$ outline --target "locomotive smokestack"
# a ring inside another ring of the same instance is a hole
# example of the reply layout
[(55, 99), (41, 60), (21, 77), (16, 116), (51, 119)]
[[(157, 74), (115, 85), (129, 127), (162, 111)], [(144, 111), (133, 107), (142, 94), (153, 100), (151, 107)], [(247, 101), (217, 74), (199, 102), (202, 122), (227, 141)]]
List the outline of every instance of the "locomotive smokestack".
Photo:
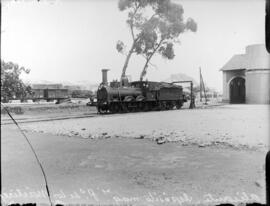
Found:
[(108, 85), (107, 75), (107, 71), (108, 73), (109, 69), (102, 69), (102, 84), (107, 85)]

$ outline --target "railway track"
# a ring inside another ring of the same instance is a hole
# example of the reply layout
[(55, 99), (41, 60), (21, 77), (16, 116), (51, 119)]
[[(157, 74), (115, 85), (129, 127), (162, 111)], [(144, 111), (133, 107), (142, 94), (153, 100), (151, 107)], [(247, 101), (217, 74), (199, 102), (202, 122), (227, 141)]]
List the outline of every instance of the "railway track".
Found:
[[(20, 124), (23, 123), (30, 123), (41, 122), (50, 121), (65, 120), (72, 119), (89, 118), (101, 116), (122, 115), (125, 114), (131, 114), (129, 113), (123, 113), (113, 114), (109, 113), (103, 114), (93, 113), (91, 114), (83, 114), (79, 115), (61, 116), (51, 117), (43, 118), (45, 117), (33, 118), (17, 118), (15, 117), (16, 122)], [(1, 125), (7, 125), (14, 124), (14, 122), (10, 119), (1, 119)]]
[[(60, 120), (73, 119), (84, 118), (95, 117), (99, 115), (96, 113), (92, 113), (94, 114), (80, 115), (62, 116), (55, 117), (43, 118), (32, 118), (34, 119), (26, 118), (22, 118), (18, 119), (14, 118), (17, 122), (21, 124), (22, 123), (29, 123), (38, 122), (51, 121)], [(14, 122), (10, 119), (1, 119), (1, 125), (7, 125), (14, 124)]]
[[(92, 111), (94, 112), (86, 114), (70, 115), (60, 116), (42, 117), (43, 116), (37, 117), (14, 117), (15, 120), (19, 123), (29, 123), (40, 122), (49, 121), (64, 120), (71, 119), (88, 118), (100, 116), (104, 116), (104, 115), (108, 116), (113, 115), (117, 115), (130, 114), (128, 113), (124, 113), (112, 114), (110, 113), (101, 115), (96, 112)], [(214, 104), (212, 105), (204, 105), (196, 106), (195, 110), (196, 109), (210, 108), (225, 105), (223, 104)], [(12, 120), (9, 118), (3, 119), (1, 116), (1, 125), (7, 125), (14, 124)], [(188, 109), (188, 107), (184, 107), (180, 110), (184, 110)], [(134, 112), (137, 113), (141, 113), (139, 112)], [(150, 110), (149, 112), (151, 112)]]

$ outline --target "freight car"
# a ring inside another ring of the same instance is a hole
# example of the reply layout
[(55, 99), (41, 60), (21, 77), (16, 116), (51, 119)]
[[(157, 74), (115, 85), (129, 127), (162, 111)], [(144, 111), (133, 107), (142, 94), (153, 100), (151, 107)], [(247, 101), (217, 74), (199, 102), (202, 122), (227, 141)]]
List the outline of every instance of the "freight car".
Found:
[(67, 99), (69, 98), (68, 91), (67, 89), (51, 89), (45, 88), (47, 89), (33, 89), (33, 94), (31, 95), (31, 99), (33, 99), (33, 101), (37, 101), (42, 100), (50, 101), (57, 100), (58, 102), (62, 100)]
[(97, 94), (97, 109), (99, 113), (113, 113), (130, 112), (143, 111), (160, 110), (179, 109), (182, 107), (183, 103), (187, 101), (183, 92), (183, 87), (172, 83), (159, 82), (147, 81), (136, 81), (129, 83), (127, 82), (122, 86), (116, 82), (112, 82), (108, 86), (107, 77), (107, 70), (103, 70), (103, 80), (98, 89)]

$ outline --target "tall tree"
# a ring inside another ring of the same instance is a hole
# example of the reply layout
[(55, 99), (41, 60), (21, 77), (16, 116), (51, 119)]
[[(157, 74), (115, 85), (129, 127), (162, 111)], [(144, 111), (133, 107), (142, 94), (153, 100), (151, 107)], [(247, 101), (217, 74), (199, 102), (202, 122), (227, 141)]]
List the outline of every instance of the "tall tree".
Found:
[(121, 78), (125, 77), (126, 70), (128, 66), (128, 64), (132, 54), (135, 53), (136, 50), (135, 50), (137, 43), (139, 39), (139, 28), (141, 24), (145, 21), (143, 17), (143, 13), (142, 10), (148, 5), (148, 1), (130, 0), (119, 0), (118, 5), (119, 10), (122, 11), (128, 11), (128, 17), (126, 21), (130, 29), (131, 36), (132, 38), (132, 44), (128, 52), (125, 51), (125, 45), (120, 39), (117, 43), (116, 48), (118, 52), (126, 54), (126, 57), (122, 70)]
[[(174, 44), (178, 42), (180, 34), (189, 31), (195, 32), (197, 29), (197, 24), (192, 18), (188, 18), (185, 22), (183, 16), (184, 11), (182, 6), (169, 0), (119, 0), (118, 4), (120, 11), (128, 10), (128, 16), (127, 23), (130, 29), (132, 38), (132, 46), (127, 54), (121, 77), (125, 76), (126, 71), (130, 57), (134, 53), (141, 55), (145, 58), (145, 63), (139, 79), (142, 80), (146, 73), (152, 57), (157, 53), (167, 59), (173, 59), (175, 55), (174, 52)], [(118, 40), (117, 47), (117, 51), (124, 53), (125, 44)]]
[(31, 88), (29, 85), (24, 84), (20, 77), (21, 74), (24, 73), (28, 74), (31, 71), (28, 69), (23, 68), (25, 67), (19, 67), (19, 65), (11, 62), (7, 62), (1, 61), (1, 101), (6, 102), (11, 99), (15, 99), (14, 98), (23, 100), (27, 95), (32, 93)]

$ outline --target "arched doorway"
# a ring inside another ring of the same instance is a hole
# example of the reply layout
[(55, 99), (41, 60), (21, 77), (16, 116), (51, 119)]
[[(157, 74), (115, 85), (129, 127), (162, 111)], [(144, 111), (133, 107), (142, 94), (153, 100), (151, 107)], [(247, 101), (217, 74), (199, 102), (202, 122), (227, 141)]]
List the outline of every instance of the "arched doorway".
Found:
[(233, 79), (232, 79), (229, 86), (230, 86), (230, 103), (244, 103), (245, 101), (245, 79), (241, 77), (237, 77)]

